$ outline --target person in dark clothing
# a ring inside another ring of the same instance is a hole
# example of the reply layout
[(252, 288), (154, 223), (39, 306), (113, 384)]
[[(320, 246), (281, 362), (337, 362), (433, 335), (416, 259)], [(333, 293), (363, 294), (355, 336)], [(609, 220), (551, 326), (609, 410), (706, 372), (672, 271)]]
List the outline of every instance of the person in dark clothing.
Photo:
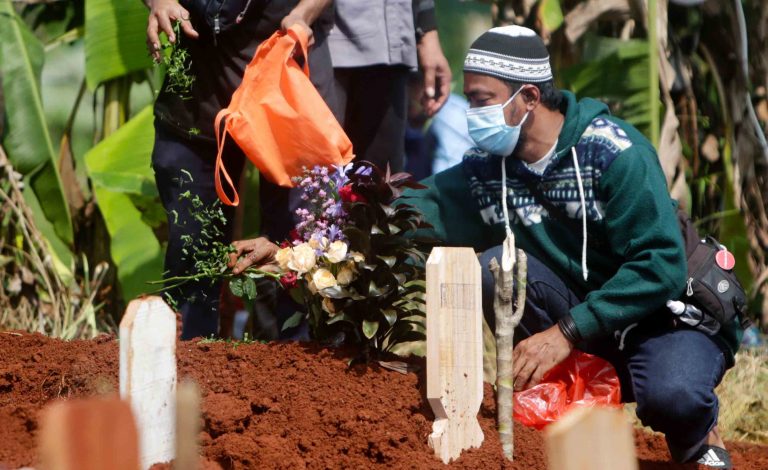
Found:
[(431, 117), (443, 106), (449, 94), (452, 73), (440, 46), (433, 0), (335, 0), (335, 25), (328, 38), (335, 75), (336, 115), (352, 142), (357, 159), (370, 161), (383, 170), (389, 165), (394, 173), (404, 168), (407, 112), (407, 84), (410, 71), (418, 66), (422, 70), (424, 84), (422, 100), (426, 114)]
[[(154, 106), (156, 137), (152, 161), (161, 201), (168, 215), (169, 237), (165, 260), (165, 277), (188, 275), (194, 271), (193, 261), (182, 240), (197, 238), (201, 227), (188, 200), (180, 200), (180, 195), (189, 189), (206, 207), (218, 200), (214, 186), (214, 167), (217, 151), (213, 124), (218, 111), (227, 106), (259, 44), (280, 29), (285, 30), (298, 23), (309, 32), (311, 48), (308, 58), (312, 82), (328, 103), (333, 103), (333, 74), (326, 36), (332, 24), (332, 9), (328, 8), (331, 0), (230, 0), (223, 2), (212, 23), (205, 6), (214, 3), (200, 0), (145, 0), (150, 10), (147, 32), (148, 49), (156, 60), (160, 59), (159, 32), (164, 31), (170, 40), (187, 49), (190, 57), (189, 72), (195, 79), (187, 96), (168, 91), (164, 85)], [(221, 282), (189, 282), (171, 293), (182, 315), (182, 339), (219, 334), (218, 310)], [(263, 235), (273, 240), (284, 240), (293, 226), (293, 206), (299, 202), (289, 191), (262, 178), (260, 182), (261, 225)], [(224, 150), (225, 164), (234, 181), (239, 181), (246, 160), (241, 150), (229, 139)], [(231, 223), (222, 228), (218, 241), (231, 242)], [(225, 217), (230, 223), (234, 215), (232, 207), (224, 207)], [(172, 22), (180, 21), (181, 36), (174, 36)]]

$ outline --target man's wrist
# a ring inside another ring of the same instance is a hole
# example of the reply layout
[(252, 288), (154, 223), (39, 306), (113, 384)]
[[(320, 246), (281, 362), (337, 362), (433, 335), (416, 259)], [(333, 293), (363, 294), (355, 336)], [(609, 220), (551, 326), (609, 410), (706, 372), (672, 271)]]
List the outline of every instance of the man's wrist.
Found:
[(571, 315), (569, 314), (564, 317), (557, 322), (558, 326), (561, 332), (566, 339), (574, 345), (581, 341), (581, 336), (579, 332)]

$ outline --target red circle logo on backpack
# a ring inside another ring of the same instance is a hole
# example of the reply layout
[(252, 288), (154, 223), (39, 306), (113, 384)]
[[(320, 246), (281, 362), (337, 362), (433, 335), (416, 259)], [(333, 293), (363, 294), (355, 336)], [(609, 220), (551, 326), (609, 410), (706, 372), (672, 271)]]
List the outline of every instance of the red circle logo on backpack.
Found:
[(716, 255), (716, 262), (719, 267), (724, 270), (732, 270), (735, 265), (735, 259), (732, 253), (731, 253), (726, 249), (720, 249)]

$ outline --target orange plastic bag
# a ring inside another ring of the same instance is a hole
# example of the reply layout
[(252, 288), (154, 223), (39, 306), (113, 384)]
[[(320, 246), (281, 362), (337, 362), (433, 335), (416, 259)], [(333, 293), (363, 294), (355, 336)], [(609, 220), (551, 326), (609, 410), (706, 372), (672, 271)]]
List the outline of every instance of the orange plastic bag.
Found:
[[(218, 113), (215, 123), (218, 147), (215, 176), (215, 183), (218, 196), (227, 205), (238, 205), (239, 199), (236, 189), (222, 161), (222, 153), (227, 135), (231, 136), (249, 159), (269, 180), (286, 187), (292, 187), (291, 177), (299, 175), (303, 166), (309, 167), (345, 164), (353, 159), (352, 144), (340, 125), (309, 79), (307, 44), (309, 39), (301, 26), (293, 26), (286, 32), (278, 31), (260, 45), (245, 71), (242, 83), (234, 93), (229, 106)], [(230, 200), (222, 187), (221, 178), (222, 174), (232, 192), (235, 200)], [(305, 60), (302, 69), (293, 57), (297, 47)]]
[(522, 424), (540, 429), (557, 420), (568, 411), (575, 407), (600, 405), (605, 406), (621, 406), (621, 396), (619, 379), (612, 365), (601, 358), (575, 350), (568, 358), (546, 374), (541, 383), (529, 389), (513, 394), (513, 418)]

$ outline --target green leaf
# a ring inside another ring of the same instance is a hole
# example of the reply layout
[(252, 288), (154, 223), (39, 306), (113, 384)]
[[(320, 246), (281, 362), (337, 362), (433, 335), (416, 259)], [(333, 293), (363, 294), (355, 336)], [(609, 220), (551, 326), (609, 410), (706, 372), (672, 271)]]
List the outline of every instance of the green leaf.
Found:
[(362, 330), (365, 337), (369, 339), (373, 338), (377, 331), (379, 326), (379, 321), (374, 321), (364, 320), (362, 324)]
[(233, 295), (240, 298), (244, 297), (245, 291), (244, 285), (243, 278), (239, 277), (236, 277), (229, 280), (229, 289)]
[(350, 316), (345, 313), (341, 313), (329, 318), (325, 323), (329, 325), (340, 322), (342, 321), (347, 322), (353, 325), (356, 325), (355, 321), (353, 320), (351, 316)]
[(380, 254), (377, 258), (385, 262), (387, 266), (391, 267), (394, 266), (395, 262), (397, 261), (397, 257), (395, 256), (382, 256)]
[(243, 293), (245, 298), (249, 300), (254, 300), (257, 296), (257, 288), (256, 283), (253, 278), (247, 277), (243, 277)]
[(557, 30), (562, 24), (564, 19), (560, 3), (560, 0), (541, 0), (539, 4), (538, 15), (543, 26), (546, 30), (551, 32)]
[(131, 200), (127, 195), (110, 191), (100, 187), (94, 187), (94, 193), (110, 236), (110, 251), (112, 259), (117, 267), (118, 276), (121, 286), (124, 299), (131, 299), (147, 291), (147, 281), (161, 279), (163, 269), (163, 251), (151, 228), (142, 221), (142, 215), (133, 204)]
[(291, 328), (298, 326), (301, 322), (304, 317), (304, 313), (298, 311), (293, 314), (287, 319), (286, 319), (281, 328), (281, 332)]
[(94, 186), (98, 186), (114, 192), (139, 194), (152, 197), (158, 196), (151, 164), (151, 158), (154, 142), (153, 114), (151, 106), (147, 106), (133, 118), (122, 126), (119, 130), (90, 150), (85, 157), (88, 174)]
[(140, 0), (87, 0), (85, 11), (85, 31), (86, 78), (89, 89), (93, 90), (102, 82), (150, 67), (151, 63), (146, 47), (146, 34), (148, 11)]
[(40, 91), (40, 79), (44, 56), (43, 47), (15, 12), (10, 0), (0, 0), (0, 76), (2, 80), (3, 112), (6, 121), (2, 144), (15, 169), (29, 178), (30, 184), (38, 199), (45, 202), (42, 206), (43, 212), (52, 225), (57, 236), (67, 244), (72, 244), (74, 238), (70, 212), (63, 190), (58, 168), (58, 156), (54, 149), (48, 129)]
[(397, 320), (397, 312), (396, 310), (389, 308), (391, 309), (386, 309), (382, 310), (382, 314), (385, 318), (391, 327), (392, 326), (393, 326)]
[(163, 252), (151, 227), (145, 222), (142, 211), (137, 207), (131, 194), (147, 196), (141, 200), (144, 212), (155, 212), (162, 209), (156, 199), (157, 193), (151, 168), (151, 155), (153, 144), (152, 109), (148, 106), (114, 133), (91, 149), (85, 156), (86, 169), (91, 178), (99, 207), (111, 237), (110, 247), (112, 258), (116, 264), (125, 299), (129, 299), (145, 291), (145, 282), (161, 278), (163, 262)]

